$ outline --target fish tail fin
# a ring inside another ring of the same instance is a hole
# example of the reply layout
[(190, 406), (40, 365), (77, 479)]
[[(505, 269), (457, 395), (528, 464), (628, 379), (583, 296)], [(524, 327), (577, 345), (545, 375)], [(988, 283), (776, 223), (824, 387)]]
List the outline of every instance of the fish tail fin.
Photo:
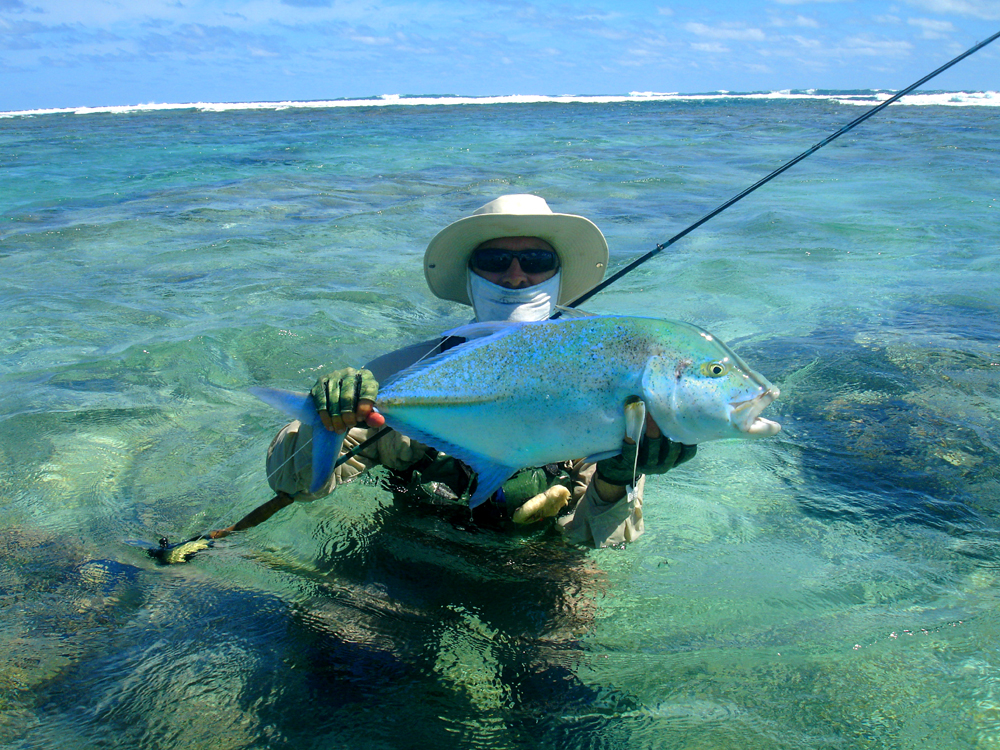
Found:
[(318, 427), (314, 427), (312, 441), (312, 482), (309, 489), (310, 493), (315, 494), (325, 485), (333, 471), (335, 461), (341, 452), (347, 432), (339, 433), (329, 431), (321, 423)]
[(264, 387), (252, 387), (248, 390), (255, 396), (269, 405), (306, 424), (313, 425), (320, 419), (314, 404), (310, 395), (272, 388)]
[(327, 431), (321, 420), (310, 395), (266, 387), (251, 387), (249, 391), (263, 402), (312, 427), (312, 472), (313, 478), (309, 491), (314, 494), (326, 484), (334, 468), (334, 464), (342, 449), (346, 434)]

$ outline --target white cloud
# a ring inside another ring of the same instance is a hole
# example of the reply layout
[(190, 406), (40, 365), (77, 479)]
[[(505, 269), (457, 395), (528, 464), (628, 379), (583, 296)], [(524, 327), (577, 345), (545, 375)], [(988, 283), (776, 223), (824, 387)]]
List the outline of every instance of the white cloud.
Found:
[(722, 44), (717, 42), (710, 43), (692, 43), (691, 48), (698, 51), (704, 52), (721, 54), (728, 53), (729, 49)]
[(237, 24), (241, 18), (246, 25), (264, 24), (286, 26), (324, 21), (372, 24), (387, 19), (403, 24), (441, 12), (437, 2), (428, 2), (420, 5), (409, 0), (390, 6), (383, 5), (379, 0), (226, 0), (220, 2), (213, 0), (133, 0), (126, 2), (119, 0), (17, 0), (60, 23), (78, 23), (86, 26), (137, 25), (152, 19), (178, 23)]
[(792, 35), (790, 38), (800, 47), (810, 49), (817, 49), (822, 46), (822, 42), (818, 40), (804, 37), (797, 35)]
[(922, 38), (929, 39), (937, 39), (944, 38), (950, 33), (955, 31), (954, 27), (950, 22), (919, 18), (912, 18), (907, 21), (910, 25), (923, 29)]
[(907, 0), (908, 4), (922, 9), (929, 12), (941, 14), (954, 14), (990, 20), (1000, 19), (1000, 3), (996, 0)]
[(357, 36), (356, 36), (352, 36), (353, 40), (366, 45), (381, 46), (389, 45), (393, 43), (392, 39), (388, 37)]
[(710, 26), (695, 22), (684, 24), (684, 29), (698, 36), (721, 40), (758, 41), (766, 40), (765, 34), (758, 28), (742, 28), (730, 25)]
[(615, 20), (621, 18), (621, 14), (612, 12), (590, 12), (572, 16), (575, 20), (582, 21), (587, 21), (606, 22)]
[(771, 26), (779, 28), (786, 28), (790, 27), (803, 28), (819, 28), (820, 24), (817, 20), (800, 15), (792, 19), (776, 18), (772, 18), (770, 22)]
[(589, 30), (589, 33), (601, 38), (613, 41), (624, 41), (629, 39), (633, 36), (626, 31), (609, 28), (596, 28)]
[(878, 57), (886, 58), (891, 57), (900, 57), (908, 55), (912, 50), (912, 46), (909, 42), (901, 41), (873, 39), (867, 36), (847, 38), (836, 52), (846, 55)]

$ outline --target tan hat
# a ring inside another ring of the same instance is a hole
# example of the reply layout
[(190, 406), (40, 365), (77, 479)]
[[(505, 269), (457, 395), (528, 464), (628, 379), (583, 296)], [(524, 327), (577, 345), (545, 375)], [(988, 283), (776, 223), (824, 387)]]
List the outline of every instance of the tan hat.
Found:
[(425, 275), (430, 289), (437, 297), (471, 305), (467, 290), (467, 276), (470, 257), (477, 246), (488, 240), (505, 237), (537, 237), (546, 241), (555, 249), (560, 259), (561, 277), (559, 304), (569, 303), (589, 290), (603, 279), (608, 260), (608, 245), (602, 233), (594, 223), (581, 216), (553, 213), (543, 198), (528, 193), (502, 196), (482, 206), (471, 215), (452, 223), (436, 235), (429, 244), (424, 257)]

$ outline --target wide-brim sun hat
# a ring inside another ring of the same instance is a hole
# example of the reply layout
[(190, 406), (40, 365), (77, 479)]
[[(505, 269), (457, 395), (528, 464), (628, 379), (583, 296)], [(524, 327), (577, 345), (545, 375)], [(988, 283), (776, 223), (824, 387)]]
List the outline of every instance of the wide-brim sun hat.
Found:
[(471, 305), (467, 289), (470, 257), (477, 246), (488, 240), (506, 237), (537, 237), (546, 241), (555, 249), (560, 260), (561, 278), (558, 304), (567, 304), (591, 289), (603, 278), (608, 262), (608, 245), (602, 233), (594, 223), (582, 216), (554, 213), (543, 198), (528, 193), (501, 196), (441, 230), (430, 242), (425, 253), (424, 268), (427, 282), (432, 292), (439, 298)]

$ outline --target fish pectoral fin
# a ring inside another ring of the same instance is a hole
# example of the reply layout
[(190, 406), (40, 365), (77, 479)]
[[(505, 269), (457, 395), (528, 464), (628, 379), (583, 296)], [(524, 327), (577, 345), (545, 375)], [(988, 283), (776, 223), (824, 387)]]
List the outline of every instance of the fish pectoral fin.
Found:
[[(626, 435), (637, 446), (643, 435), (645, 429), (646, 417), (646, 409), (645, 402), (636, 397), (628, 401), (625, 405), (624, 409), (625, 413)], [(633, 464), (633, 472), (632, 487), (635, 484), (637, 475), (638, 449), (637, 447)]]
[(633, 442), (638, 443), (643, 434), (646, 420), (646, 406), (644, 401), (638, 398), (634, 398), (626, 403), (624, 407), (626, 430), (626, 437), (630, 438)]

